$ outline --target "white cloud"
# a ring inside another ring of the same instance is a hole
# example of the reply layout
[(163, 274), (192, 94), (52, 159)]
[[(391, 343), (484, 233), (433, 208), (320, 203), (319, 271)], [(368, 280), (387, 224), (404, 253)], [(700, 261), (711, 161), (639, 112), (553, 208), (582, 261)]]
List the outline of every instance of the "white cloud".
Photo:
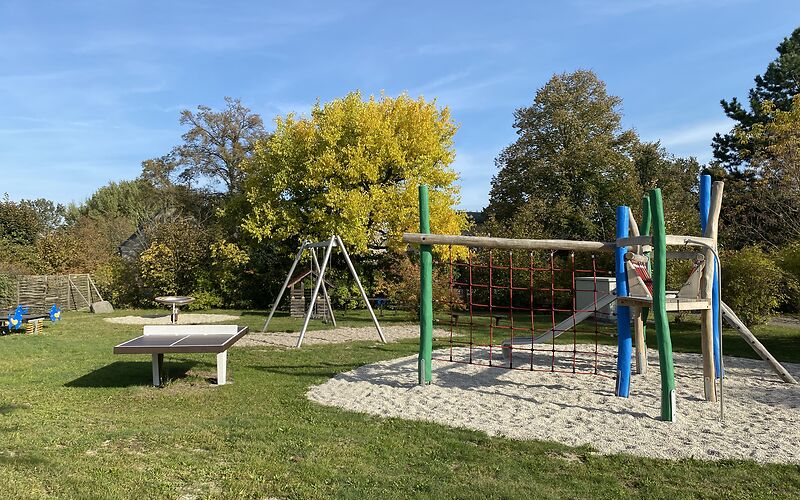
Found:
[(703, 122), (687, 125), (663, 131), (657, 134), (648, 134), (649, 140), (660, 141), (663, 146), (668, 147), (684, 146), (701, 144), (708, 145), (712, 138), (717, 132), (724, 133), (730, 130), (734, 123), (732, 120), (728, 119)]

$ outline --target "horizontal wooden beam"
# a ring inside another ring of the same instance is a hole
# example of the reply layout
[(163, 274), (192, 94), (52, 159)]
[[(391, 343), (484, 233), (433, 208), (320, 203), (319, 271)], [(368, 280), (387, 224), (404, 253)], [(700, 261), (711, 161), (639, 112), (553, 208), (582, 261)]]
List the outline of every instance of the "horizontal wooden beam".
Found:
[(611, 242), (547, 239), (520, 239), (451, 235), (404, 233), (403, 241), (410, 244), (429, 245), (452, 245), (469, 247), (492, 248), (514, 250), (563, 250), (605, 252), (613, 252), (616, 247), (615, 243)]
[[(715, 248), (715, 241), (711, 238), (696, 236), (672, 235), (666, 235), (666, 245), (671, 246), (688, 246), (704, 248), (704, 244)], [(620, 238), (615, 242), (619, 246), (623, 246), (632, 247), (648, 245), (652, 244), (652, 236), (639, 236), (637, 237)]]
[[(692, 299), (667, 297), (666, 302), (666, 311), (671, 312), (706, 310), (711, 309), (710, 301), (705, 299)], [(617, 302), (620, 305), (646, 307), (652, 307), (652, 299), (643, 297), (618, 297)]]

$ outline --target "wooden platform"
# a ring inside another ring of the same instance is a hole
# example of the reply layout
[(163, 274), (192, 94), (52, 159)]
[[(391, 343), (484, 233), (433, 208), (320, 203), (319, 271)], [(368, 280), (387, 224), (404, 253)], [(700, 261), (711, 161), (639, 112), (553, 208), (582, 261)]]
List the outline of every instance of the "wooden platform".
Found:
[[(711, 302), (707, 299), (693, 299), (674, 297), (667, 297), (666, 302), (666, 308), (667, 312), (673, 312), (694, 311), (707, 310), (711, 308)], [(617, 305), (627, 306), (652, 307), (652, 299), (645, 297), (617, 297)]]

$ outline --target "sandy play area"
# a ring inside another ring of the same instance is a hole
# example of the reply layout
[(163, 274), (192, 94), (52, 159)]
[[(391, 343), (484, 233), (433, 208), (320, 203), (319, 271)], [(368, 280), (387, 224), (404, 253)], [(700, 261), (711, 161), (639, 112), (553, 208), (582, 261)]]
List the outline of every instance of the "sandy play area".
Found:
[[(166, 325), (171, 324), (170, 313), (165, 314), (159, 314), (135, 316), (126, 316), (105, 318), (105, 321), (118, 324), (139, 325)], [(226, 322), (230, 322), (238, 320), (240, 316), (221, 314), (180, 313), (178, 317), (178, 324), (202, 324)]]
[[(339, 375), (309, 390), (308, 397), (315, 402), (379, 416), (431, 421), (450, 426), (468, 428), (515, 439), (554, 441), (572, 446), (588, 445), (604, 454), (623, 453), (667, 459), (690, 458), (713, 460), (732, 458), (751, 459), (761, 462), (800, 463), (800, 387), (782, 383), (761, 361), (724, 357), (727, 379), (724, 385), (724, 422), (719, 422), (719, 404), (702, 400), (702, 357), (692, 354), (675, 354), (678, 423), (660, 422), (660, 383), (656, 352), (651, 351), (648, 375), (635, 375), (632, 380), (631, 398), (626, 399), (614, 397), (614, 380), (607, 377), (512, 370), (434, 360), (433, 386), (416, 386), (417, 355), (368, 365)], [(606, 373), (613, 373), (614, 355), (600, 358)], [(800, 365), (784, 364), (795, 377), (800, 377)], [(614, 354), (614, 348), (603, 347), (605, 354)]]

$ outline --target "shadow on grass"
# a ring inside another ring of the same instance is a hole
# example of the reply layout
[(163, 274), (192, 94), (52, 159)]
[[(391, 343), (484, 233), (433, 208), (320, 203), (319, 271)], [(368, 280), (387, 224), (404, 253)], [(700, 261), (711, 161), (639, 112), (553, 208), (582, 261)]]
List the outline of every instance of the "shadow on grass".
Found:
[(3, 405), (0, 405), (0, 415), (4, 415), (12, 413), (16, 410), (23, 409), (29, 409), (30, 407), (29, 405), (7, 404)]
[(31, 466), (38, 466), (48, 463), (44, 460), (35, 456), (26, 456), (15, 454), (14, 455), (0, 454), (0, 466), (16, 466), (20, 465)]
[(276, 375), (286, 375), (294, 377), (309, 377), (313, 378), (324, 377), (330, 378), (340, 373), (355, 369), (360, 365), (352, 363), (320, 363), (318, 364), (280, 365), (265, 366), (261, 365), (248, 365), (247, 368), (253, 369)]
[[(95, 370), (65, 384), (64, 387), (98, 388), (142, 386), (152, 384), (152, 364), (148, 361), (118, 361)], [(193, 361), (182, 360), (164, 362), (164, 377), (167, 381), (186, 377), (188, 372), (198, 363)]]

